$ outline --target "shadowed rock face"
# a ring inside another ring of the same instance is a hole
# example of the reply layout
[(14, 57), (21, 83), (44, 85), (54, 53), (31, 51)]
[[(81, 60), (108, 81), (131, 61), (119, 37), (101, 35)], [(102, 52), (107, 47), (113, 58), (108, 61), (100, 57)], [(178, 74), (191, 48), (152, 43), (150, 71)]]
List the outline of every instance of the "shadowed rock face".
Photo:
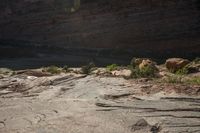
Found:
[(66, 48), (84, 48), (88, 49), (93, 48), (110, 48), (119, 50), (123, 49), (127, 49), (131, 50), (139, 55), (155, 55), (159, 54), (168, 55), (199, 55), (200, 47), (200, 23), (200, 4), (199, 0), (80, 0), (31, 0), (1, 0), (0, 9), (0, 35), (1, 45), (5, 46), (7, 42), (16, 46), (19, 44), (25, 44), (28, 46), (35, 46), (39, 47), (44, 46)]

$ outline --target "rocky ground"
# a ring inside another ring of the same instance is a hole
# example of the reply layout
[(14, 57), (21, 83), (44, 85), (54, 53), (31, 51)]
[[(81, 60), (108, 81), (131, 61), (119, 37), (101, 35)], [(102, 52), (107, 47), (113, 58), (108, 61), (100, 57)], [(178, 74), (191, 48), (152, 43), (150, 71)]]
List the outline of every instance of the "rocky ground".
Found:
[[(66, 73), (52, 74), (39, 70), (29, 70), (17, 71), (9, 75), (2, 74), (0, 78), (0, 132), (3, 133), (200, 133), (200, 85), (195, 83), (191, 84), (187, 83), (170, 83), (159, 80), (163, 78), (153, 79), (149, 78), (129, 79), (122, 78), (130, 73), (130, 71), (125, 69), (112, 71), (108, 73), (104, 68), (99, 68), (89, 74), (80, 74), (78, 69), (74, 69)], [(199, 73), (195, 73), (197, 76)]]

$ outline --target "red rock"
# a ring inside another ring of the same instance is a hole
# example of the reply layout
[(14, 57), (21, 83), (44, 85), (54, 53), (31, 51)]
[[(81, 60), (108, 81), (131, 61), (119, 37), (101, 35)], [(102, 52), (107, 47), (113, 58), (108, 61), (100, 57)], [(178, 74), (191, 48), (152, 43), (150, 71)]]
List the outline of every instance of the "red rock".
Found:
[(176, 72), (177, 70), (181, 69), (186, 66), (186, 65), (190, 63), (190, 61), (186, 59), (180, 58), (169, 58), (171, 59), (167, 59), (165, 64), (166, 64), (167, 69), (172, 72)]

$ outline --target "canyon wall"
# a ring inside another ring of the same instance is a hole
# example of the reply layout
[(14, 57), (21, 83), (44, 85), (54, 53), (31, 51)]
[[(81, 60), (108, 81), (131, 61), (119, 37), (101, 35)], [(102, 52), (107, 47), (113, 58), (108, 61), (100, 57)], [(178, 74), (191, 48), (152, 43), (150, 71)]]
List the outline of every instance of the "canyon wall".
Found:
[(15, 43), (16, 46), (21, 43), (25, 43), (27, 45), (40, 47), (43, 46), (64, 48), (105, 49), (115, 49), (119, 50), (123, 49), (127, 49), (140, 54), (145, 53), (149, 55), (162, 56), (162, 54), (191, 55), (199, 55), (200, 51), (200, 4), (199, 0), (79, 0), (21, 0), (1, 0), (0, 7), (0, 37), (1, 47), (8, 45), (4, 42)]

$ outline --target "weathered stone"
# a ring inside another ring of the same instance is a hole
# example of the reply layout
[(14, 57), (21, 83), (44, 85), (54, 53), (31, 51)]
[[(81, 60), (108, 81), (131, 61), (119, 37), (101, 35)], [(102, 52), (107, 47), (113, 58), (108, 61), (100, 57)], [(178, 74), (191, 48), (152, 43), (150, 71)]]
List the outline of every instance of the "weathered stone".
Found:
[(117, 76), (130, 77), (131, 75), (131, 71), (129, 70), (124, 69), (122, 70), (115, 70), (111, 72), (113, 74), (111, 75)]
[(178, 58), (169, 58), (171, 59), (167, 59), (165, 64), (167, 69), (172, 72), (176, 72), (177, 70), (181, 69), (186, 66), (186, 65), (190, 63), (190, 61), (186, 59)]
[(159, 133), (161, 131), (161, 127), (159, 123), (157, 123), (151, 127), (150, 131), (153, 133)]
[(143, 119), (141, 119), (137, 121), (137, 123), (132, 126), (132, 131), (140, 130), (148, 127), (149, 125), (147, 121)]
[(142, 60), (142, 61), (139, 65), (139, 69), (141, 70), (148, 67), (149, 68), (156, 69), (155, 63), (149, 59), (146, 59)]
[(44, 71), (36, 70), (20, 70), (15, 72), (17, 73), (15, 74), (23, 74), (31, 76), (40, 77), (51, 76), (53, 75), (49, 73)]
[(148, 58), (136, 58), (134, 57), (131, 61), (131, 63), (130, 63), (132, 67), (137, 67), (141, 68), (146, 67), (152, 65), (156, 66), (155, 65), (157, 64), (150, 59)]

